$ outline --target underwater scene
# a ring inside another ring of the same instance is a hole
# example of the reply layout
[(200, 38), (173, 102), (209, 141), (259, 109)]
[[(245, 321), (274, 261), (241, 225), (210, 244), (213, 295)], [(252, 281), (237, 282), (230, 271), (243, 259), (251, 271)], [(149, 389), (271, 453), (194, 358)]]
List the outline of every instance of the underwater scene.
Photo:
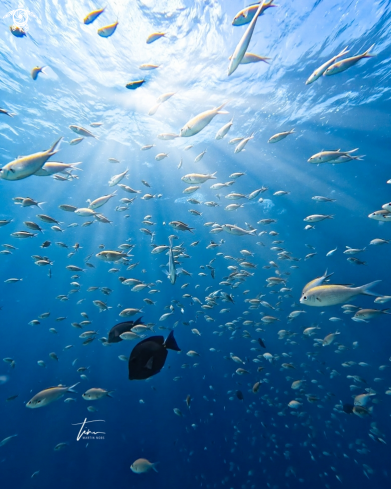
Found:
[(323, 488), (390, 489), (391, 401), (391, 214), (390, 113), (391, 1), (312, 0), (247, 2), (230, 0), (110, 0), (100, 3), (90, 0), (1, 1), (0, 57), (0, 195), (0, 488), (236, 489)]

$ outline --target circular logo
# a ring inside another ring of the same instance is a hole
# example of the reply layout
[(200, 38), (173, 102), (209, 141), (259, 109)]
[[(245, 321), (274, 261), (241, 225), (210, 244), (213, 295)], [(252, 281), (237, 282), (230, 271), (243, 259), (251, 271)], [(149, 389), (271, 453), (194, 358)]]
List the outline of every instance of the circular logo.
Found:
[(13, 16), (13, 21), (16, 26), (23, 28), (27, 27), (29, 12), (30, 11), (22, 9), (18, 9), (14, 11)]

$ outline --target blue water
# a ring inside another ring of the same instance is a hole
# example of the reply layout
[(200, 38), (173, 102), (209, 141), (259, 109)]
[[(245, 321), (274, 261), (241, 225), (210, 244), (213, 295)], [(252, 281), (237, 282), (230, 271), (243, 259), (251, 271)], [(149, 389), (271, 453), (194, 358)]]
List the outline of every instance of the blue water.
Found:
[[(247, 27), (232, 27), (232, 18), (246, 3), (230, 1), (109, 1), (105, 12), (91, 25), (83, 25), (83, 19), (92, 9), (104, 6), (84, 1), (38, 1), (19, 4), (8, 0), (1, 3), (1, 17), (20, 6), (31, 11), (26, 38), (16, 38), (9, 30), (13, 17), (4, 18), (0, 31), (1, 107), (17, 115), (12, 118), (0, 114), (1, 167), (17, 157), (48, 149), (60, 136), (64, 137), (59, 153), (49, 161), (83, 162), (69, 182), (34, 176), (18, 181), (0, 180), (1, 202), (0, 219), (14, 220), (0, 229), (0, 243), (16, 246), (10, 255), (1, 254), (0, 358), (12, 358), (16, 364), (0, 363), (0, 440), (18, 434), (0, 448), (0, 487), (79, 488), (241, 488), (323, 487), (388, 488), (390, 448), (390, 322), (388, 314), (365, 323), (355, 322), (338, 306), (312, 308), (298, 303), (305, 283), (329, 270), (332, 283), (361, 285), (381, 279), (375, 290), (379, 295), (391, 295), (389, 244), (369, 246), (374, 238), (391, 239), (390, 224), (366, 217), (390, 200), (389, 129), (390, 2), (282, 1), (259, 18), (248, 50), (272, 58), (270, 63), (243, 64), (227, 78), (229, 59)], [(128, 381), (128, 365), (117, 356), (129, 356), (137, 341), (103, 346), (99, 338), (106, 337), (124, 307), (142, 308), (145, 323), (155, 323), (155, 332), (166, 337), (172, 328), (182, 352), (169, 351), (165, 368), (147, 382)], [(376, 57), (362, 61), (348, 71), (304, 85), (314, 70), (349, 45), (350, 55), (362, 53), (373, 44)], [(167, 254), (151, 255), (152, 245), (168, 245), (168, 235), (175, 233), (188, 256), (178, 260), (192, 276), (180, 275), (172, 286), (162, 271), (168, 260)], [(178, 133), (191, 117), (226, 102), (225, 111), (194, 137), (163, 141), (156, 138), (159, 133)], [(106, 224), (59, 210), (61, 203), (86, 208), (87, 202), (116, 190), (118, 195), (98, 210), (113, 222)], [(41, 409), (27, 409), (25, 404), (42, 389), (61, 384), (70, 386), (79, 382), (76, 391)], [(311, 165), (306, 160), (323, 149), (357, 150), (365, 158), (338, 165)], [(245, 248), (255, 254), (247, 260), (258, 266), (244, 282), (233, 286), (220, 285)], [(106, 264), (95, 257), (103, 245), (108, 251), (130, 241), (134, 246), (130, 263), (140, 263), (131, 271), (122, 263)], [(365, 418), (340, 412), (335, 406), (350, 403), (367, 389), (376, 391), (368, 405), (374, 410)], [(237, 237), (227, 233), (210, 234), (206, 222), (256, 227), (258, 235)], [(184, 195), (183, 175), (193, 173), (218, 173), (193, 195)], [(77, 441), (78, 425), (85, 419), (96, 421), (105, 438)], [(219, 300), (209, 311), (183, 293), (196, 297), (205, 305), (205, 296), (219, 289), (233, 295), (234, 304)], [(96, 339), (85, 347), (72, 323), (83, 321), (82, 312), (93, 322), (83, 329), (99, 331)], [(276, 275), (276, 268), (263, 268), (276, 261), (290, 291), (279, 292), (281, 287), (266, 288), (266, 278)], [(158, 463), (158, 473), (134, 474), (129, 467), (139, 457)], [(31, 239), (15, 239), (9, 234), (26, 229), (24, 221), (38, 222), (44, 232)], [(143, 192), (136, 195), (108, 185), (109, 178), (129, 168), (129, 177), (121, 182)], [(131, 292), (117, 277), (141, 279), (159, 293)], [(68, 143), (78, 136), (67, 127), (73, 124), (84, 126), (100, 139), (87, 138), (75, 147)], [(87, 402), (80, 396), (93, 386), (113, 391), (113, 397)], [(254, 200), (229, 201), (223, 197), (230, 192), (249, 193), (264, 186), (269, 189)], [(313, 214), (331, 214), (335, 217), (315, 224), (315, 229), (305, 230), (304, 217)], [(235, 154), (229, 139), (254, 134), (245, 151)], [(247, 301), (260, 295), (278, 309), (250, 309)], [(367, 250), (354, 256), (367, 264), (353, 265), (342, 252), (348, 246)], [(233, 172), (245, 172), (232, 186), (214, 192), (209, 186), (218, 182), (228, 182)], [(147, 115), (157, 98), (166, 92), (177, 92), (152, 116)], [(62, 233), (54, 231), (35, 216), (43, 213), (59, 220)], [(44, 203), (41, 209), (15, 205), (15, 197), (29, 197)], [(97, 36), (97, 29), (119, 20), (115, 34), (107, 39)], [(331, 346), (323, 347), (313, 341), (338, 330), (340, 334)], [(387, 308), (362, 295), (352, 303), (365, 308)], [(296, 132), (275, 145), (266, 143), (274, 134), (294, 128)], [(194, 234), (173, 230), (168, 223), (176, 219), (194, 228)], [(215, 141), (215, 133), (234, 116), (233, 126), (224, 139)], [(154, 238), (140, 232), (146, 215), (152, 215)], [(274, 245), (289, 251), (298, 261), (279, 260)], [(30, 255), (48, 256), (53, 266), (37, 267)], [(118, 212), (119, 198), (137, 197), (125, 212)], [(220, 203), (219, 208), (188, 204), (187, 198)], [(144, 43), (148, 35), (159, 30), (168, 34), (152, 44)], [(145, 83), (135, 91), (126, 90), (125, 84), (145, 77)], [(140, 71), (137, 67), (145, 62), (162, 65), (154, 71)], [(29, 74), (34, 66), (47, 66), (34, 82)], [(302, 392), (291, 390), (293, 380), (307, 380)], [(309, 339), (301, 331), (316, 324), (321, 328)], [(337, 202), (317, 203), (310, 198), (316, 195), (331, 197)], [(100, 314), (93, 301), (104, 301), (112, 308)], [(261, 315), (273, 315), (280, 321), (264, 326)], [(384, 444), (367, 436), (376, 425)], [(287, 316), (296, 309), (306, 312), (288, 324)], [(113, 293), (88, 292), (88, 287), (109, 287)], [(172, 303), (175, 313), (165, 321), (158, 321)], [(245, 205), (233, 213), (223, 209), (232, 202)], [(27, 324), (46, 311), (51, 315), (36, 325)], [(77, 293), (70, 293), (73, 274), (81, 287)], [(265, 227), (256, 222), (267, 217), (278, 221)], [(86, 270), (77, 274), (64, 268), (74, 264)], [(275, 355), (273, 364), (262, 358), (252, 361), (264, 353)], [(295, 398), (303, 404), (297, 411), (287, 406)], [(242, 377), (234, 372), (239, 366), (250, 372)], [(231, 353), (245, 361), (240, 365), (229, 359)], [(355, 383), (348, 375), (361, 376), (366, 383)], [(294, 335), (279, 339), (279, 330), (289, 331)], [(319, 397), (316, 403), (308, 403), (306, 393)], [(193, 159), (206, 148), (207, 152), (198, 164)], [(214, 259), (215, 279), (206, 266)], [(168, 158), (156, 162), (155, 155), (168, 152)], [(251, 391), (256, 381), (262, 381), (258, 394)], [(264, 339), (266, 350), (250, 340)], [(185, 355), (190, 349), (200, 354), (196, 359)], [(156, 144), (150, 151), (139, 151), (146, 144)], [(68, 258), (76, 242), (82, 248)], [(89, 367), (82, 380), (78, 367)], [(58, 443), (68, 443), (61, 451), (53, 450)], [(140, 199), (146, 192), (156, 196), (150, 200)], [(293, 363), (294, 369), (282, 369), (282, 363)], [(52, 243), (47, 249), (39, 247), (46, 239)], [(206, 249), (212, 239), (221, 246)], [(197, 217), (188, 212), (191, 208), (203, 213)], [(24, 279), (16, 283), (3, 283), (10, 278)], [(145, 304), (144, 297), (157, 302), (154, 306)], [(95, 221), (90, 227), (80, 227), (87, 220)], [(192, 398), (190, 409), (185, 404), (187, 394)], [(119, 164), (108, 163), (108, 157), (120, 160)], [(273, 197), (280, 189), (291, 193)], [(55, 245), (61, 240), (69, 249)], [(223, 325), (234, 320), (233, 329)], [(100, 121), (99, 129), (88, 125)], [(58, 362), (48, 356), (55, 351)], [(196, 327), (202, 336), (191, 334)], [(69, 396), (77, 401), (64, 403)]]

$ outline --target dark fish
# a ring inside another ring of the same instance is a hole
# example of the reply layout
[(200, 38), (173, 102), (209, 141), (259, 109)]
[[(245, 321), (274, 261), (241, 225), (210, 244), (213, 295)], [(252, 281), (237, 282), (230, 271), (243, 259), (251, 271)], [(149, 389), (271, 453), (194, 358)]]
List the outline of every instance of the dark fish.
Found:
[(172, 330), (165, 341), (163, 336), (154, 336), (146, 339), (137, 344), (132, 351), (129, 360), (129, 380), (141, 380), (146, 379), (160, 372), (164, 365), (168, 354), (167, 349), (178, 351), (181, 351), (177, 344)]
[(141, 321), (142, 317), (141, 317), (134, 321), (128, 321), (120, 323), (111, 328), (111, 329), (108, 336), (108, 343), (116, 343), (122, 341), (124, 341), (120, 337), (121, 334), (125, 332), (131, 331), (132, 328), (137, 325), (141, 325), (145, 324)]
[(243, 394), (239, 389), (237, 392), (236, 390), (236, 395), (239, 400), (244, 400), (244, 398)]
[(14, 400), (18, 397), (18, 395), (14, 395), (9, 397), (6, 399), (6, 403), (7, 402)]
[(344, 404), (343, 407), (343, 411), (348, 414), (352, 414), (353, 412), (354, 405), (348, 404)]
[(260, 338), (257, 339), (257, 340), (260, 346), (264, 348), (266, 348), (266, 347), (262, 339)]
[(40, 246), (43, 248), (49, 247), (51, 244), (51, 242), (50, 241), (46, 241)]

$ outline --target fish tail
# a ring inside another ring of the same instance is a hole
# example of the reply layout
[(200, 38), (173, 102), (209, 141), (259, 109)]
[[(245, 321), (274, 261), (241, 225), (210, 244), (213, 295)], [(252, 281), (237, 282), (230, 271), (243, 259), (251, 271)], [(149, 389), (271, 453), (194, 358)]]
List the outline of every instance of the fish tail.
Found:
[(150, 464), (152, 465), (152, 469), (156, 472), (158, 472), (158, 471), (156, 467), (156, 465), (160, 462), (155, 462), (157, 463)]
[(381, 312), (385, 314), (391, 314), (390, 312), (387, 312), (391, 309), (389, 308), (385, 308), (387, 309), (382, 309)]
[(70, 165), (73, 170), (78, 170), (82, 171), (82, 169), (77, 167), (79, 165), (83, 163), (81, 162), (77, 162), (75, 163), (74, 163)]
[(229, 101), (223, 103), (223, 104), (216, 108), (216, 112), (219, 113), (220, 110), (224, 108), (224, 107), (228, 102)]
[(354, 160), (363, 161), (363, 158), (367, 155), (361, 155), (357, 156), (345, 155), (347, 156), (351, 159), (349, 160)]
[(168, 349), (170, 349), (176, 351), (181, 351), (174, 337), (174, 333), (172, 330), (165, 341), (164, 346)]
[(46, 203), (47, 202), (40, 202), (37, 204), (37, 208), (38, 207), (42, 210), (41, 204), (42, 205)]
[(361, 294), (366, 295), (378, 297), (380, 295), (371, 291), (370, 288), (371, 289), (379, 283), (381, 282), (381, 280), (377, 280), (357, 288), (359, 289)]
[(252, 230), (247, 234), (250, 234), (254, 236), (256, 236), (256, 231), (258, 230), (254, 229)]
[(214, 176), (217, 174), (217, 171), (215, 172), (213, 174), (212, 173), (210, 177), (211, 179), (215, 179), (218, 177)]
[(79, 384), (80, 384), (80, 382), (78, 382), (67, 389), (67, 393), (68, 392), (78, 393), (73, 389)]
[(355, 148), (355, 149), (348, 151), (342, 153), (344, 153), (348, 155), (351, 153), (355, 152), (360, 148)]
[(112, 394), (114, 391), (113, 389), (112, 391), (108, 391), (106, 395), (107, 395), (107, 397), (113, 398)]
[(362, 54), (362, 58), (367, 58), (376, 56), (376, 54), (368, 54), (371, 52), (375, 45), (374, 43), (367, 51)]
[(349, 53), (348, 46), (347, 46), (335, 57), (337, 58), (341, 57)]
[(323, 276), (325, 280), (326, 280), (334, 274), (334, 272), (333, 272), (330, 274), (326, 273), (328, 272), (327, 268)]
[(51, 156), (55, 154), (59, 151), (60, 144), (63, 138), (64, 137), (60, 137), (47, 152)]

